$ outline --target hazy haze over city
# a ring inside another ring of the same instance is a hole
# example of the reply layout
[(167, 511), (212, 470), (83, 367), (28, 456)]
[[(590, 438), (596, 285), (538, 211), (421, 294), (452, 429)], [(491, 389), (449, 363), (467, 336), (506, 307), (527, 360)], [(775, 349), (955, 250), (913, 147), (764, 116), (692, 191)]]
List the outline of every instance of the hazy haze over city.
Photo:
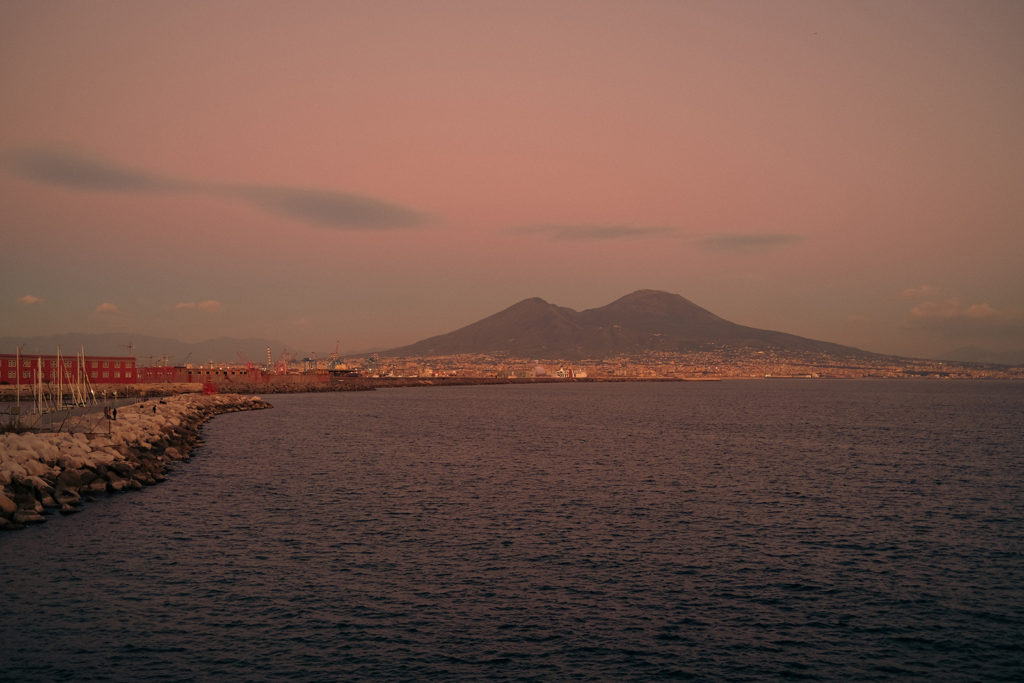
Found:
[(1024, 5), (1017, 1), (539, 2), (164, 2), (7, 1), (0, 5), (0, 336), (122, 331), (195, 341), (219, 336), (269, 336), (314, 351), (398, 346), (458, 328), (531, 296), (582, 311), (643, 287), (674, 292), (733, 322), (901, 355), (933, 356), (968, 344), (1000, 352), (1024, 348), (1024, 40)]

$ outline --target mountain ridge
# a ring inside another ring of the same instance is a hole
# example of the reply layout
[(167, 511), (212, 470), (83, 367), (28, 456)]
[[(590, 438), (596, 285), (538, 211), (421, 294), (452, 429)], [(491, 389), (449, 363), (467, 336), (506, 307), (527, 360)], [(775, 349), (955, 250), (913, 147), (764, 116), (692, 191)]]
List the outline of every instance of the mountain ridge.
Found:
[(659, 352), (691, 352), (718, 345), (867, 357), (881, 356), (853, 347), (801, 337), (787, 333), (743, 326), (722, 318), (679, 295), (657, 290), (643, 289), (630, 293), (604, 306), (578, 311), (549, 303), (538, 297), (527, 298), (499, 312), (451, 332), (427, 338), (412, 344), (383, 351), (382, 356), (438, 356), (462, 354), (501, 354), (523, 357), (579, 359)]

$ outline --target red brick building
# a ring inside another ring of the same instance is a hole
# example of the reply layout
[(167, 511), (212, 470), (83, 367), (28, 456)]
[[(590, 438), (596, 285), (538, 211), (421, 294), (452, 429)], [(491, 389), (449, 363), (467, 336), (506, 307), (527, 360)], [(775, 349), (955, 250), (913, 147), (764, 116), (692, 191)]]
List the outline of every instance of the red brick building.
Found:
[(42, 369), (42, 383), (74, 383), (79, 381), (79, 369), (82, 368), (90, 382), (96, 384), (129, 384), (137, 381), (136, 361), (134, 357), (115, 357), (85, 356), (84, 359), (74, 356), (61, 356), (59, 361), (57, 355), (30, 355), (0, 354), (0, 384), (32, 384), (39, 380), (37, 371)]

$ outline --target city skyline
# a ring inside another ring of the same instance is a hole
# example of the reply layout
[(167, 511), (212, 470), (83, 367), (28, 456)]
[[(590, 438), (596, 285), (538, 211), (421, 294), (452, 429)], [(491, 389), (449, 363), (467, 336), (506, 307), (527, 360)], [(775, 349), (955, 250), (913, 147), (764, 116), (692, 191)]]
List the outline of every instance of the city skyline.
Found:
[(224, 336), (278, 338), (312, 350), (396, 347), (456, 329), (533, 296), (577, 310), (594, 308), (636, 289), (656, 289), (678, 294), (730, 321), (885, 353), (930, 358), (969, 344), (994, 351), (1024, 350), (1023, 254), (1024, 96), (1023, 9), (1015, 2), (795, 2), (327, 3), (254, 2), (238, 4), (56, 2), (0, 6), (0, 77), (9, 95), (0, 113), (0, 312), (2, 337), (122, 331), (196, 341)]

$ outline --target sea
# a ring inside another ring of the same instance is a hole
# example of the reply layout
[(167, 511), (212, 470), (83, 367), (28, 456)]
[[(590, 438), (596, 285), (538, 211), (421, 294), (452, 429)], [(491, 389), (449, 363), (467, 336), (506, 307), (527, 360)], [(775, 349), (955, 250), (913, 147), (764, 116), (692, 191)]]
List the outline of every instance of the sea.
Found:
[(593, 383), (405, 388), (364, 392), (267, 396), (274, 409), (218, 416), (202, 428), (203, 444), (161, 484), (89, 502), (81, 513), (0, 536), (0, 679), (12, 681), (324, 681), (526, 680), (531, 681), (1022, 680), (1024, 674), (1024, 382), (930, 380), (768, 380), (707, 382)]

